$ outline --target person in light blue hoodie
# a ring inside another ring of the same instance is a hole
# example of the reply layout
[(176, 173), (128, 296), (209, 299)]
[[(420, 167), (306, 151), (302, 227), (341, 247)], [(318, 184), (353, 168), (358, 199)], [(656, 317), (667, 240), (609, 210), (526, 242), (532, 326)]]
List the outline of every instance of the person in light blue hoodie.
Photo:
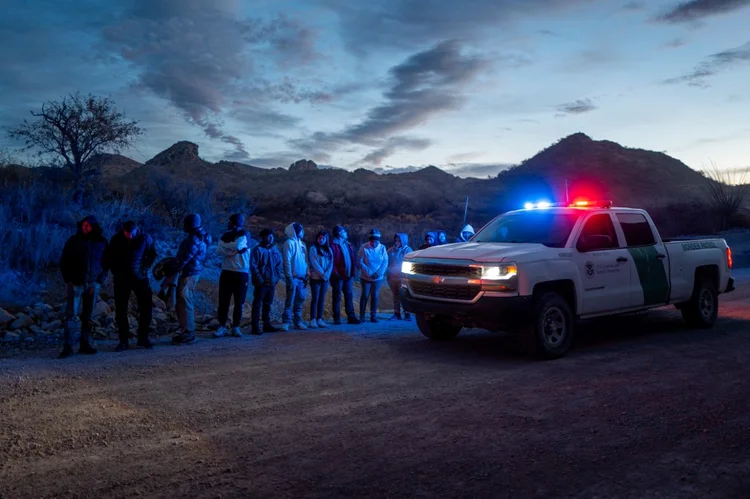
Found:
[(377, 312), (380, 287), (384, 281), (388, 263), (388, 257), (386, 249), (380, 242), (381, 234), (379, 230), (375, 228), (369, 232), (369, 242), (363, 245), (360, 249), (358, 254), (362, 291), (360, 301), (360, 321), (364, 321), (368, 301), (370, 301), (370, 320), (374, 323), (378, 323)]
[(301, 330), (308, 329), (302, 318), (302, 310), (306, 295), (306, 288), (309, 277), (306, 246), (303, 241), (304, 235), (304, 230), (301, 224), (295, 222), (286, 227), (285, 232), (287, 239), (283, 245), (282, 251), (286, 288), (286, 294), (285, 307), (282, 316), (283, 325), (279, 328), (283, 331), (288, 331), (292, 322), (295, 328)]
[(308, 326), (311, 328), (325, 328), (326, 325), (323, 319), (323, 315), (326, 295), (333, 267), (333, 255), (329, 243), (329, 238), (328, 234), (325, 230), (321, 230), (317, 235), (315, 244), (309, 248), (309, 257), (311, 298), (310, 313), (311, 319)]

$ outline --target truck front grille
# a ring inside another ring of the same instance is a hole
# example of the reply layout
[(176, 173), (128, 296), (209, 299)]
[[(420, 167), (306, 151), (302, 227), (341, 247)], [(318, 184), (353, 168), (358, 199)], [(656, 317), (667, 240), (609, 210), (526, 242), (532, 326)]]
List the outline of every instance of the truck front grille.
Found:
[(413, 270), (415, 274), (440, 276), (445, 277), (462, 277), (472, 279), (481, 279), (481, 268), (464, 266), (434, 264), (414, 263)]
[(423, 296), (444, 299), (470, 301), (474, 300), (481, 290), (481, 286), (469, 285), (454, 285), (436, 284), (411, 281), (410, 286), (415, 294)]

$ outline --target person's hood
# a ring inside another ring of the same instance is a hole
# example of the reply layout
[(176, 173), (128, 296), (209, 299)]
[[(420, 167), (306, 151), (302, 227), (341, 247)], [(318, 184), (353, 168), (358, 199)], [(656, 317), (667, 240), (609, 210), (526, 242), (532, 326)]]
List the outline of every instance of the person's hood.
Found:
[(78, 234), (83, 235), (82, 227), (84, 222), (88, 222), (92, 227), (91, 235), (102, 235), (102, 229), (96, 217), (92, 215), (90, 215), (80, 220), (77, 224), (77, 230)]
[(221, 241), (225, 243), (231, 243), (242, 237), (247, 235), (245, 231), (241, 229), (236, 229), (238, 230), (234, 230), (224, 233), (221, 238)]
[(288, 225), (285, 229), (285, 234), (289, 239), (294, 240), (299, 240), (299, 239), (296, 232), (294, 227), (294, 223)]
[(466, 232), (471, 233), (473, 236), (475, 233), (475, 231), (473, 227), (469, 224), (467, 224), (462, 230), (461, 232), (462, 234)]
[(431, 231), (426, 233), (424, 239), (428, 238), (427, 237), (427, 236), (431, 236), (436, 244), (438, 241), (438, 233), (433, 231)]
[(439, 231), (437, 231), (436, 236), (439, 240), (439, 237), (441, 234), (445, 236), (447, 241), (447, 233), (445, 231), (441, 230)]
[(401, 243), (401, 247), (405, 249), (408, 245), (408, 235), (405, 233), (397, 233), (396, 235), (399, 239)]

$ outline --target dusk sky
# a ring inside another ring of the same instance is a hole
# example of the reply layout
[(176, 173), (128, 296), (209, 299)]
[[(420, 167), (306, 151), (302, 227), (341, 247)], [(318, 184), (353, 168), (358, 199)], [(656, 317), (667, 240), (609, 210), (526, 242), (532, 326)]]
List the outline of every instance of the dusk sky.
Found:
[[(750, 167), (750, 0), (635, 1), (557, 0), (371, 0), (364, 2), (337, 0), (81, 0), (36, 0), (29, 2), (6, 1), (0, 21), (0, 127), (15, 125), (43, 102), (77, 90), (113, 98), (129, 117), (139, 120), (147, 132), (126, 155), (142, 162), (181, 139), (198, 143), (202, 157), (211, 161), (227, 159), (264, 167), (285, 167), (301, 157), (342, 168), (396, 169), (433, 164), (459, 175), (486, 176), (530, 156), (575, 131), (628, 146), (663, 151), (698, 169), (712, 161), (722, 168)], [(2, 133), (0, 148), (18, 147)]]

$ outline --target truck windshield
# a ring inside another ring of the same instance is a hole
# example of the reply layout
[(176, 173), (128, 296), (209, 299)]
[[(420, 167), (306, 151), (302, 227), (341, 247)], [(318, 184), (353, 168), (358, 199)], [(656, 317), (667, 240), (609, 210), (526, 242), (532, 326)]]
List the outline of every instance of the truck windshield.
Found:
[(558, 213), (540, 210), (528, 210), (501, 215), (473, 237), (472, 242), (521, 243), (534, 243), (556, 248), (564, 247), (571, 232), (580, 215), (576, 213)]

